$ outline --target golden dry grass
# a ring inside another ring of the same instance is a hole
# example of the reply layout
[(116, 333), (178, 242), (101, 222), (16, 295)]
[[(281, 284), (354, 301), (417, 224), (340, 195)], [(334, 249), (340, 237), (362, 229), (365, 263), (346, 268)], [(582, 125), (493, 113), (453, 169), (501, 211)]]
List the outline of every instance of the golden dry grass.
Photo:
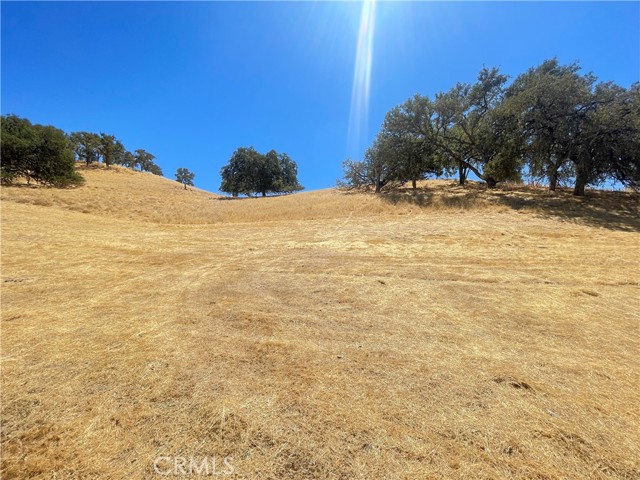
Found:
[(403, 191), (381, 196), (325, 191), (268, 199), (223, 200), (201, 191), (184, 191), (175, 182), (122, 169), (84, 171), (88, 185), (74, 190), (2, 188), (2, 478), (158, 478), (152, 467), (157, 456), (231, 456), (236, 478), (408, 479), (423, 478), (640, 478), (638, 382), (640, 272), (638, 202), (631, 194), (601, 193), (584, 200), (523, 188), (486, 192), (475, 184), (463, 189), (448, 182), (429, 182), (419, 192)]

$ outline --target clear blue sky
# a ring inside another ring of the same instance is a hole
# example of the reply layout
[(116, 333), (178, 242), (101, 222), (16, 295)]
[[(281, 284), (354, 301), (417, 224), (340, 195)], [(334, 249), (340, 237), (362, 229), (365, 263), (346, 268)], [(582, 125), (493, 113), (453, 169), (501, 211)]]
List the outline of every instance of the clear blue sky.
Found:
[(2, 65), (1, 113), (15, 113), (37, 123), (52, 124), (68, 132), (80, 130), (113, 133), (131, 150), (141, 147), (154, 154), (168, 178), (182, 165), (196, 173), (196, 186), (215, 192), (220, 185), (219, 171), (237, 147), (253, 145), (262, 152), (274, 148), (287, 153), (299, 164), (299, 179), (309, 190), (333, 186), (346, 156), (359, 157), (375, 134), (388, 110), (415, 93), (430, 95), (449, 88), (457, 81), (473, 81), (482, 66), (498, 66), (511, 77), (555, 55), (563, 62), (580, 61), (585, 70), (626, 87), (640, 79), (640, 3), (397, 3), (376, 4), (367, 124), (359, 144), (348, 143), (352, 87), (362, 3), (316, 2), (127, 3), (123, 2), (22, 3), (2, 2)]

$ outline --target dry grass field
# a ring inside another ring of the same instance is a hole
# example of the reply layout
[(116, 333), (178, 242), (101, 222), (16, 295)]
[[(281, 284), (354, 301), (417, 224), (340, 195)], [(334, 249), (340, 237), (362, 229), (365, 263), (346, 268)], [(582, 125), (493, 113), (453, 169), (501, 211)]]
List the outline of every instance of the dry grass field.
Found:
[(640, 479), (639, 327), (640, 297), (640, 223), (637, 197), (626, 193), (594, 192), (585, 200), (516, 186), (489, 192), (474, 184), (461, 188), (448, 181), (426, 182), (416, 194), (406, 190), (381, 196), (326, 190), (276, 198), (228, 200), (147, 174), (116, 168), (83, 170), (87, 185), (69, 190), (22, 187), (2, 187), (2, 434), (2, 479), (163, 479), (153, 468), (158, 457), (230, 458), (234, 474), (217, 478), (268, 479), (428, 479), (433, 478)]

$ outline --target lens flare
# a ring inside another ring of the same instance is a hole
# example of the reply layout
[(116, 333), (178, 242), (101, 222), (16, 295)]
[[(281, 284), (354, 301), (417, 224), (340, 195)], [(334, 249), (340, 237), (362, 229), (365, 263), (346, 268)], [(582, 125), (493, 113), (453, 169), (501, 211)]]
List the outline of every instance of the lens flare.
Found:
[(358, 156), (364, 140), (367, 136), (369, 103), (375, 21), (375, 0), (363, 0), (357, 44), (355, 66), (353, 80), (347, 146), (348, 156)]

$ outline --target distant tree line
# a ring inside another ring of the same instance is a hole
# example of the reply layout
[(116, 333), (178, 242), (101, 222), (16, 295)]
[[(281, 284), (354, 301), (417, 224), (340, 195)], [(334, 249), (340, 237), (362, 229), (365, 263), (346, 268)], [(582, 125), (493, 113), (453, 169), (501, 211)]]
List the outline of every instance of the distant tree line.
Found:
[(161, 169), (154, 161), (156, 156), (142, 149), (136, 149), (133, 153), (127, 150), (122, 143), (113, 135), (102, 133), (98, 134), (89, 132), (74, 132), (69, 135), (76, 161), (86, 162), (87, 167), (93, 163), (102, 162), (108, 167), (112, 165), (117, 165), (148, 172), (160, 176), (164, 175)]
[(9, 184), (21, 177), (26, 179), (29, 184), (32, 180), (45, 185), (64, 186), (76, 185), (83, 183), (83, 178), (75, 169), (75, 161), (82, 161), (88, 165), (102, 161), (107, 167), (111, 165), (120, 165), (149, 172), (158, 175), (162, 175), (162, 170), (154, 161), (156, 157), (140, 148), (133, 153), (129, 152), (115, 136), (103, 133), (75, 132), (69, 135), (56, 127), (33, 124), (28, 120), (12, 114), (1, 116), (1, 153), (0, 178), (3, 184)]
[(222, 181), (220, 191), (229, 193), (233, 196), (261, 194), (264, 198), (268, 193), (278, 194), (298, 191), (304, 188), (299, 183), (297, 177), (297, 163), (285, 153), (277, 153), (274, 149), (262, 155), (252, 147), (240, 147), (235, 151), (227, 164), (221, 170)]
[(386, 186), (396, 185), (411, 181), (415, 189), (417, 181), (432, 175), (456, 175), (462, 186), (471, 172), (490, 187), (505, 181), (521, 181), (525, 175), (533, 180), (546, 182), (552, 191), (561, 183), (572, 182), (574, 195), (584, 195), (586, 185), (602, 185), (605, 181), (617, 181), (636, 190), (640, 184), (640, 83), (634, 83), (628, 90), (611, 82), (598, 82), (594, 74), (582, 74), (579, 64), (562, 65), (555, 59), (550, 59), (522, 74), (507, 86), (508, 78), (496, 68), (482, 68), (475, 83), (458, 83), (448, 91), (436, 94), (433, 99), (418, 94), (388, 112), (382, 126), (373, 143), (366, 151), (363, 161), (346, 160), (343, 165), (344, 177), (338, 184), (347, 187), (373, 187), (377, 193)]

